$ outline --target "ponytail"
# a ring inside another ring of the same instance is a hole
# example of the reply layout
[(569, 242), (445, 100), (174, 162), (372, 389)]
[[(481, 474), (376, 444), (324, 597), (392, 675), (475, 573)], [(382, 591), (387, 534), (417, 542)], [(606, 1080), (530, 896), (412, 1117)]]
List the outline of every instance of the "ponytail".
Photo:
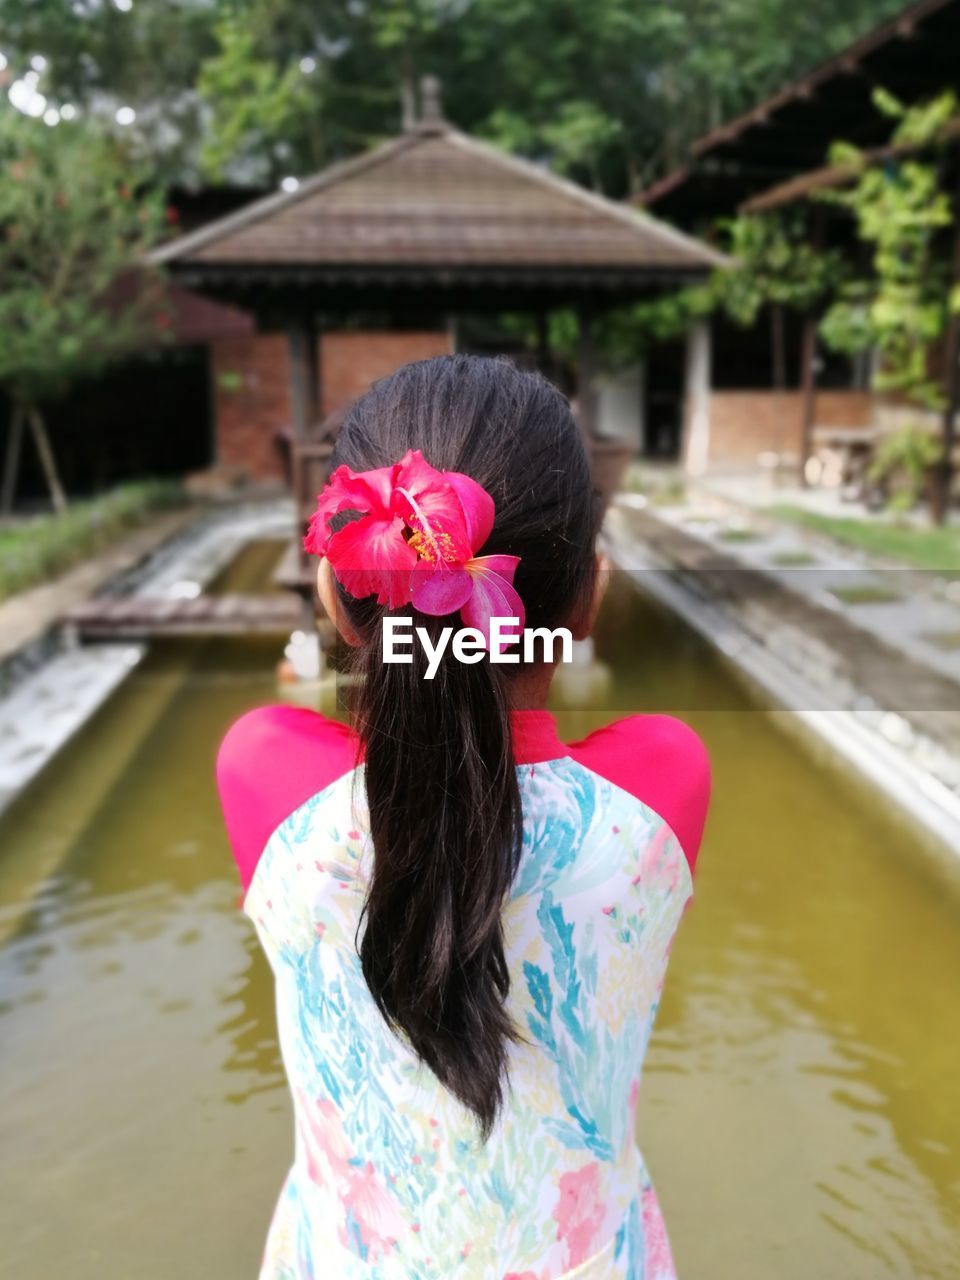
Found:
[[(476, 1115), (484, 1139), (488, 1138), (503, 1100), (509, 1045), (523, 1038), (506, 1009), (510, 985), (500, 914), (518, 865), (522, 835), (521, 800), (512, 749), (507, 690), (524, 665), (464, 664), (445, 651), (434, 679), (427, 680), (425, 647), (413, 644), (412, 663), (382, 662), (382, 609), (371, 597), (356, 598), (338, 585), (338, 606), (357, 635), (354, 717), (365, 748), (365, 781), (374, 851), (372, 879), (356, 936), (364, 977), (381, 1014), (449, 1090)], [(580, 433), (563, 396), (544, 379), (500, 360), (458, 354), (405, 365), (373, 387), (350, 408), (338, 436), (332, 463), (359, 471), (390, 466), (410, 449), (420, 450), (432, 467), (467, 474), (493, 497), (497, 516), (481, 553), (519, 556), (515, 582), (530, 627), (566, 626), (590, 595), (599, 509)], [(436, 642), (444, 620), (410, 608), (401, 609)]]
[[(426, 660), (422, 646), (413, 646), (413, 664), (383, 663), (378, 627), (357, 652), (359, 684), (355, 715), (365, 747), (365, 781), (376, 860), (361, 922), (360, 954), (365, 980), (383, 1016), (394, 1029), (405, 1033), (415, 1053), (478, 1119), (484, 1141), (489, 1135), (502, 1101), (508, 1043), (520, 1038), (504, 1004), (510, 987), (500, 911), (517, 869), (522, 837), (521, 800), (512, 750), (508, 704), (500, 675), (488, 660), (466, 665), (446, 654), (433, 680), (424, 679)], [(415, 625), (438, 630), (441, 620), (413, 612)]]

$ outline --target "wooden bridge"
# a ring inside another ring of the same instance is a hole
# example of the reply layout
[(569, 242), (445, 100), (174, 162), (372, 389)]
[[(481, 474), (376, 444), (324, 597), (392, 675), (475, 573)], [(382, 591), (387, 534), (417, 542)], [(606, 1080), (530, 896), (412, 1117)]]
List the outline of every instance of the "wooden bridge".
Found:
[(191, 599), (174, 599), (128, 596), (100, 596), (84, 601), (69, 611), (62, 620), (83, 641), (142, 640), (169, 637), (204, 637), (261, 634), (288, 634), (312, 619), (312, 608), (300, 597), (291, 593), (269, 595), (201, 595)]

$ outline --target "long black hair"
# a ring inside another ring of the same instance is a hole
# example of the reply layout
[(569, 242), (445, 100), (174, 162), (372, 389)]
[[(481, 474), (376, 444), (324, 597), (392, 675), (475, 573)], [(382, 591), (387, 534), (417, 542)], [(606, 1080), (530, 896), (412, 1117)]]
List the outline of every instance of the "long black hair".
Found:
[[(413, 665), (382, 662), (381, 620), (386, 611), (370, 599), (356, 601), (338, 586), (338, 603), (362, 640), (353, 657), (359, 679), (353, 713), (366, 755), (364, 773), (374, 852), (373, 873), (357, 936), (364, 977), (380, 1011), (394, 1029), (405, 1033), (415, 1053), (478, 1119), (483, 1140), (489, 1136), (504, 1096), (508, 1042), (521, 1038), (504, 1004), (510, 988), (500, 911), (517, 869), (522, 837), (521, 801), (511, 744), (509, 680), (523, 665), (461, 664), (447, 651), (433, 680), (426, 680), (422, 646), (413, 644)], [(520, 370), (505, 360), (457, 355), (408, 364), (377, 383), (355, 403), (342, 424), (332, 462), (360, 470), (388, 466), (414, 448), (436, 469), (465, 472), (487, 489), (497, 506), (494, 528), (480, 553), (520, 556), (515, 582), (531, 627), (571, 625), (591, 594), (598, 509), (582, 439), (564, 398), (544, 377)], [(456, 619), (429, 617), (407, 605), (395, 611), (435, 635)]]

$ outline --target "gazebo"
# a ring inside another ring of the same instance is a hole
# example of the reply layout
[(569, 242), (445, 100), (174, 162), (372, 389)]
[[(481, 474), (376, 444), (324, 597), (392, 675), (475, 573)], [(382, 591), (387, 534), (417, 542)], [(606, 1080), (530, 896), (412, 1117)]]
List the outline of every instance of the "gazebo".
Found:
[(311, 489), (310, 463), (322, 462), (330, 448), (318, 408), (322, 403), (316, 339), (323, 328), (362, 315), (388, 315), (400, 309), (444, 317), (454, 345), (458, 315), (524, 310), (538, 316), (541, 361), (546, 355), (547, 316), (552, 309), (575, 307), (579, 318), (578, 409), (584, 434), (594, 441), (591, 321), (600, 310), (703, 277), (726, 259), (705, 244), (638, 211), (606, 199), (529, 162), (506, 154), (455, 129), (441, 116), (438, 81), (429, 76), (423, 81), (421, 118), (396, 139), (302, 181), (296, 189), (269, 196), (162, 246), (151, 256), (181, 285), (253, 312), (261, 330), (286, 330), (289, 353), (291, 427), (301, 489)]

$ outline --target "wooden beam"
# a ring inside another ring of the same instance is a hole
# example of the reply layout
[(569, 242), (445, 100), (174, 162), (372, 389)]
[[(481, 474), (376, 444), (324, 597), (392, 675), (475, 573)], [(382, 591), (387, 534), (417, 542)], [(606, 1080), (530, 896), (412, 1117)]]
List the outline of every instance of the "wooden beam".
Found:
[(546, 310), (542, 309), (537, 312), (537, 364), (539, 371), (549, 377), (550, 352), (549, 341), (549, 316)]
[(289, 381), (291, 416), (291, 424), (294, 438), (301, 441), (307, 439), (310, 416), (311, 398), (310, 385), (309, 326), (299, 316), (288, 323)]
[[(802, 409), (800, 462), (800, 487), (807, 487), (806, 465), (812, 454), (816, 395), (816, 351), (818, 320), (817, 312), (812, 310), (804, 317), (802, 341), (801, 369)], [(822, 249), (824, 234), (824, 210), (822, 205), (817, 205), (813, 214), (812, 238), (814, 249), (819, 253)]]
[(812, 454), (816, 396), (816, 345), (817, 319), (812, 313), (805, 316), (803, 326), (801, 382), (802, 390), (802, 416), (800, 462), (800, 483), (802, 487), (807, 487), (806, 464)]
[[(947, 330), (945, 348), (946, 403), (943, 418), (943, 439), (944, 455), (938, 478), (942, 491), (934, 511), (935, 518), (940, 515), (945, 519), (948, 513), (953, 474), (953, 452), (956, 439), (956, 421), (960, 408), (960, 314), (952, 310)], [(951, 280), (951, 289), (960, 289), (960, 175), (958, 175), (957, 191), (954, 207), (955, 226)]]
[(592, 328), (593, 315), (590, 309), (582, 305), (577, 311), (579, 337), (577, 371), (577, 389), (580, 425), (586, 441), (591, 443), (596, 435), (595, 407), (592, 386), (595, 369), (595, 358)]
[(12, 511), (15, 496), (24, 429), (24, 414), (18, 403), (14, 402), (11, 408), (8, 428), (4, 468), (2, 483), (2, 496), (0, 496), (0, 513), (7, 515)]
[(321, 352), (320, 347), (321, 335), (315, 320), (311, 317), (306, 326), (306, 360), (308, 423), (308, 434), (317, 428), (323, 415)]

